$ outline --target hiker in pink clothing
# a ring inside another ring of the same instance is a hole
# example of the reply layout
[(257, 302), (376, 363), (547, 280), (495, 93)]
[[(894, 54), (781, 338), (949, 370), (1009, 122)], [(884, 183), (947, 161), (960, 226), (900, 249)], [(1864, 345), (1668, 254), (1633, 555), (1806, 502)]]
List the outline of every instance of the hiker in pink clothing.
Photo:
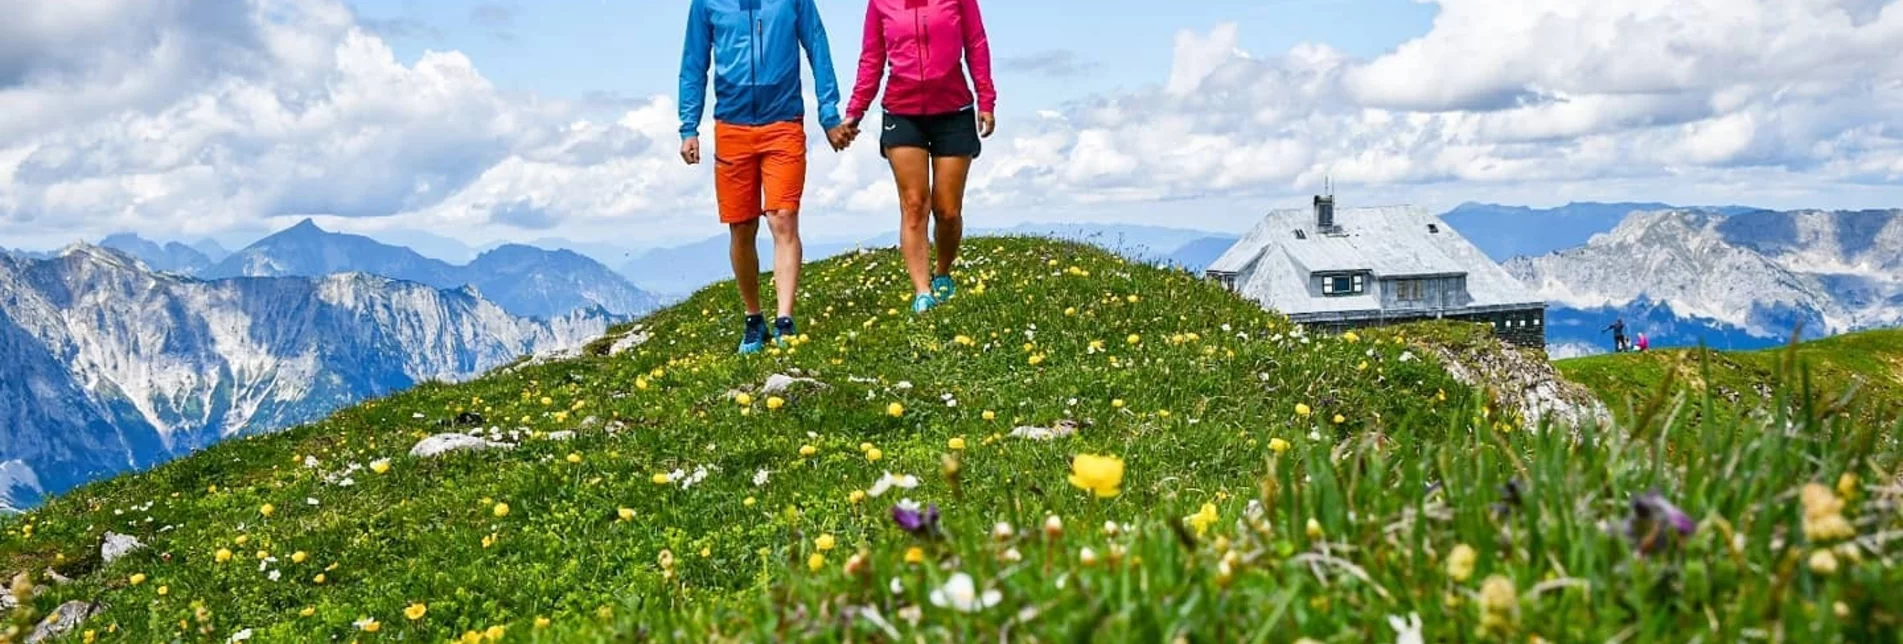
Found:
[[(886, 76), (880, 151), (892, 167), (902, 207), (901, 247), (915, 290), (913, 313), (923, 313), (955, 294), (956, 286), (950, 274), (962, 239), (962, 201), (971, 163), (981, 153), (982, 141), (994, 131), (996, 94), (991, 75), (990, 51), (977, 0), (869, 0), (857, 81), (848, 103), (847, 122), (854, 135)], [(927, 220), (935, 224), (936, 260), (934, 264), (926, 229)]]

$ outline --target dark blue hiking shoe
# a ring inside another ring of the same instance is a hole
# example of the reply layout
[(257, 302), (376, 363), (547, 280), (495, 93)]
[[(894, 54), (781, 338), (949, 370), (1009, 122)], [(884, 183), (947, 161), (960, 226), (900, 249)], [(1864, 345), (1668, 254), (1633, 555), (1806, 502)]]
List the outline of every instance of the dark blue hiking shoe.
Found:
[(764, 349), (766, 337), (768, 333), (767, 325), (763, 316), (758, 314), (747, 316), (742, 340), (738, 349), (739, 354), (749, 354), (756, 353)]
[(921, 293), (915, 296), (911, 306), (913, 314), (922, 314), (934, 308), (938, 305), (938, 301), (930, 294)]
[(951, 275), (935, 275), (930, 284), (931, 293), (934, 299), (940, 302), (948, 301), (956, 292), (956, 285)]
[(776, 344), (783, 347), (789, 345), (797, 335), (796, 327), (793, 319), (787, 316), (777, 317), (772, 326), (772, 334)]

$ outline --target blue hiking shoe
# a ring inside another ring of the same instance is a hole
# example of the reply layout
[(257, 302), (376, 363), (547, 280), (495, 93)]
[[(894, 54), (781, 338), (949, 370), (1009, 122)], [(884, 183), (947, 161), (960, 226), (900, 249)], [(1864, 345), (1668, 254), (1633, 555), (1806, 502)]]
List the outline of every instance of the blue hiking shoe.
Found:
[(791, 317), (783, 316), (777, 318), (773, 323), (771, 332), (776, 345), (784, 347), (788, 345), (797, 335), (796, 325)]
[(938, 301), (930, 294), (917, 294), (913, 300), (912, 305), (912, 310), (914, 314), (922, 314), (934, 308), (938, 305)]
[(756, 314), (747, 316), (743, 336), (737, 352), (743, 354), (750, 354), (762, 351), (765, 346), (765, 342), (768, 331), (767, 325), (763, 316)]
[(931, 293), (935, 300), (941, 302), (949, 300), (956, 292), (956, 285), (951, 275), (935, 275), (930, 284)]

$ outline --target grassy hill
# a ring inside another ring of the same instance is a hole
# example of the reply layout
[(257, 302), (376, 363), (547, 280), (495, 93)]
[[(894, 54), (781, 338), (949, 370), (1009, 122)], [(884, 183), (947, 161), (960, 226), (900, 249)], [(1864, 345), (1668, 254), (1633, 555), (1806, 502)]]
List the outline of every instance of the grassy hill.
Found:
[(1707, 393), (1715, 413), (1727, 416), (1777, 410), (1776, 395), (1781, 388), (1800, 396), (1806, 387), (1821, 405), (1839, 406), (1864, 414), (1871, 422), (1894, 417), (1903, 398), (1903, 329), (1886, 329), (1842, 335), (1783, 348), (1749, 352), (1726, 352), (1698, 349), (1659, 350), (1640, 353), (1611, 354), (1561, 361), (1556, 364), (1568, 379), (1587, 385), (1627, 418), (1666, 391), (1682, 396), (1692, 417), (1700, 416)]
[[(1903, 620), (1892, 534), (1898, 529), (1895, 433), (1832, 416), (1803, 416), (1792, 433), (1741, 423), (1630, 436), (1616, 429), (1536, 433), (1514, 427), (1393, 332), (1338, 337), (1304, 336), (1282, 319), (1188, 275), (1134, 265), (1089, 247), (1038, 239), (973, 239), (960, 296), (922, 319), (906, 313), (901, 263), (891, 251), (847, 255), (812, 265), (806, 274), (805, 335), (783, 352), (736, 357), (729, 291), (714, 287), (623, 331), (649, 338), (630, 352), (532, 365), (456, 386), (426, 386), (283, 433), (232, 441), (155, 470), (87, 486), (24, 516), (0, 519), (0, 572), (33, 571), (41, 592), (22, 589), (14, 639), (66, 600), (99, 601), (104, 608), (69, 637), (132, 641), (223, 641), (248, 629), (253, 641), (994, 640), (1386, 641), (1416, 622), (1430, 639), (1735, 639), (1772, 633), (1806, 640), (1867, 639)], [(515, 447), (416, 459), (408, 450), (431, 433), (476, 430)], [(1795, 493), (1815, 481), (1829, 501), (1817, 521), (1847, 517), (1860, 542), (1835, 532), (1802, 533)], [(107, 565), (97, 547), (107, 530), (136, 536), (149, 546)], [(768, 395), (768, 376), (794, 373), (820, 381)], [(894, 510), (904, 498), (926, 505), (936, 522)], [(1048, 440), (1020, 437), (1022, 427), (1073, 431)], [(884, 474), (910, 475), (916, 486), (877, 485)], [(49, 583), (49, 567), (74, 581)]]

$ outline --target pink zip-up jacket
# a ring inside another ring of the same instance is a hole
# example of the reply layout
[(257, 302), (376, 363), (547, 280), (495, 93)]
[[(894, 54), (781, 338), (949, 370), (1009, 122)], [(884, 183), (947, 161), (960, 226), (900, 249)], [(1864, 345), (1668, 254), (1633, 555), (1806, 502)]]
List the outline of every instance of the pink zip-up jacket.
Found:
[[(890, 68), (890, 80), (886, 82), (883, 108), (896, 115), (917, 116), (957, 112), (975, 104), (980, 112), (993, 112), (997, 95), (992, 81), (990, 49), (977, 0), (869, 0), (857, 80), (848, 105), (847, 116), (856, 122), (864, 116), (880, 88), (881, 78)], [(969, 66), (972, 82), (968, 85), (964, 69)], [(971, 85), (976, 87), (975, 99)]]

